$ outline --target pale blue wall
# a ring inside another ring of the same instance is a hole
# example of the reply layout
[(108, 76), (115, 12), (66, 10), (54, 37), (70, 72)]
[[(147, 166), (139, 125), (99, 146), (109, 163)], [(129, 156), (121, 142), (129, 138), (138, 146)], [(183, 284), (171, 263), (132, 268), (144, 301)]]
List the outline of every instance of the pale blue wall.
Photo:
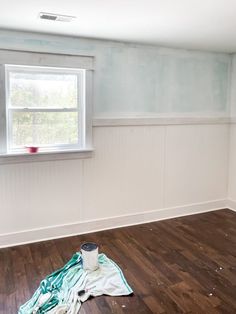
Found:
[(231, 109), (230, 107), (231, 113), (231, 117), (235, 118), (236, 116), (236, 54), (233, 54), (232, 57), (232, 67), (231, 84)]
[(143, 114), (189, 114), (202, 115), (216, 114), (225, 115), (228, 111), (228, 98), (229, 78), (231, 57), (227, 54), (207, 53), (174, 49), (168, 49), (149, 46), (128, 44), (57, 36), (41, 35), (36, 34), (0, 31), (0, 48), (17, 49), (25, 50), (94, 55), (96, 59), (94, 108), (94, 116), (102, 115)]

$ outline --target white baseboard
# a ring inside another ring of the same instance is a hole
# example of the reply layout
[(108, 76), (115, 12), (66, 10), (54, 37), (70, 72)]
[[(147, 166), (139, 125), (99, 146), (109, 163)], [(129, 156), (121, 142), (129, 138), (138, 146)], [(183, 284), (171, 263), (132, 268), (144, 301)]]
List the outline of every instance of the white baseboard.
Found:
[[(178, 217), (196, 214), (226, 208), (228, 204), (226, 200), (214, 200), (216, 201), (211, 201), (187, 205), (163, 209), (155, 210), (127, 215), (112, 217), (89, 221), (77, 222), (72, 224), (68, 224), (48, 227), (5, 234), (0, 234), (0, 248), (13, 246), (59, 238), (72, 236), (110, 229), (134, 225), (156, 221)], [(236, 202), (234, 202), (235, 206), (236, 209)]]
[(227, 208), (232, 210), (235, 211), (236, 211), (236, 201), (231, 199), (228, 199), (227, 202)]

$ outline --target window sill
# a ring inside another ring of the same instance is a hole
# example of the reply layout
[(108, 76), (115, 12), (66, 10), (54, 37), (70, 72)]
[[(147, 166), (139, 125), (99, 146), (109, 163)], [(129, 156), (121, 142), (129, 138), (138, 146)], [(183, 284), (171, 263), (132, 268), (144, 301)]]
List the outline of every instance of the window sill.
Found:
[(19, 153), (12, 153), (0, 154), (0, 165), (5, 164), (23, 163), (32, 162), (54, 161), (58, 160), (62, 160), (81, 159), (92, 157), (94, 149), (92, 148), (89, 148), (85, 149), (80, 149), (76, 150), (76, 149), (56, 151), (45, 151), (34, 153), (21, 152)]

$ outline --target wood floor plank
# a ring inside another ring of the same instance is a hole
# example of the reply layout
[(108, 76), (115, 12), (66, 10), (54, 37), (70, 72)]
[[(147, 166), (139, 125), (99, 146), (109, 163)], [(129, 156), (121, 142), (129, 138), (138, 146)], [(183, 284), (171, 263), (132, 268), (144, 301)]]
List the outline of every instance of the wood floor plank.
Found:
[(131, 297), (115, 297), (103, 296), (89, 299), (81, 307), (81, 314), (91, 313), (96, 314), (147, 314), (151, 313), (170, 314), (182, 313), (205, 314), (211, 314), (215, 313), (230, 314), (236, 313), (236, 213), (226, 209), (223, 210), (134, 226), (105, 231), (14, 247), (0, 250), (0, 314), (16, 314), (19, 306), (28, 300), (32, 295), (42, 279), (51, 272), (63, 266), (80, 247), (83, 242), (88, 241), (98, 242), (100, 250), (115, 261), (122, 269), (134, 293)]

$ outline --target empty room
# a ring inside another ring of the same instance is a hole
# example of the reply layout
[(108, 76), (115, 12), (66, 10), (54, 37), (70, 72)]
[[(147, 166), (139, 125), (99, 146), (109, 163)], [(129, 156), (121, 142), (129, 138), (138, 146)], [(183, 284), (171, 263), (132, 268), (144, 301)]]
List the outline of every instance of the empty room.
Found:
[(236, 36), (236, 0), (116, 0), (39, 0), (1, 1), (0, 20), (0, 314), (159, 314), (193, 313), (198, 314), (236, 314)]

